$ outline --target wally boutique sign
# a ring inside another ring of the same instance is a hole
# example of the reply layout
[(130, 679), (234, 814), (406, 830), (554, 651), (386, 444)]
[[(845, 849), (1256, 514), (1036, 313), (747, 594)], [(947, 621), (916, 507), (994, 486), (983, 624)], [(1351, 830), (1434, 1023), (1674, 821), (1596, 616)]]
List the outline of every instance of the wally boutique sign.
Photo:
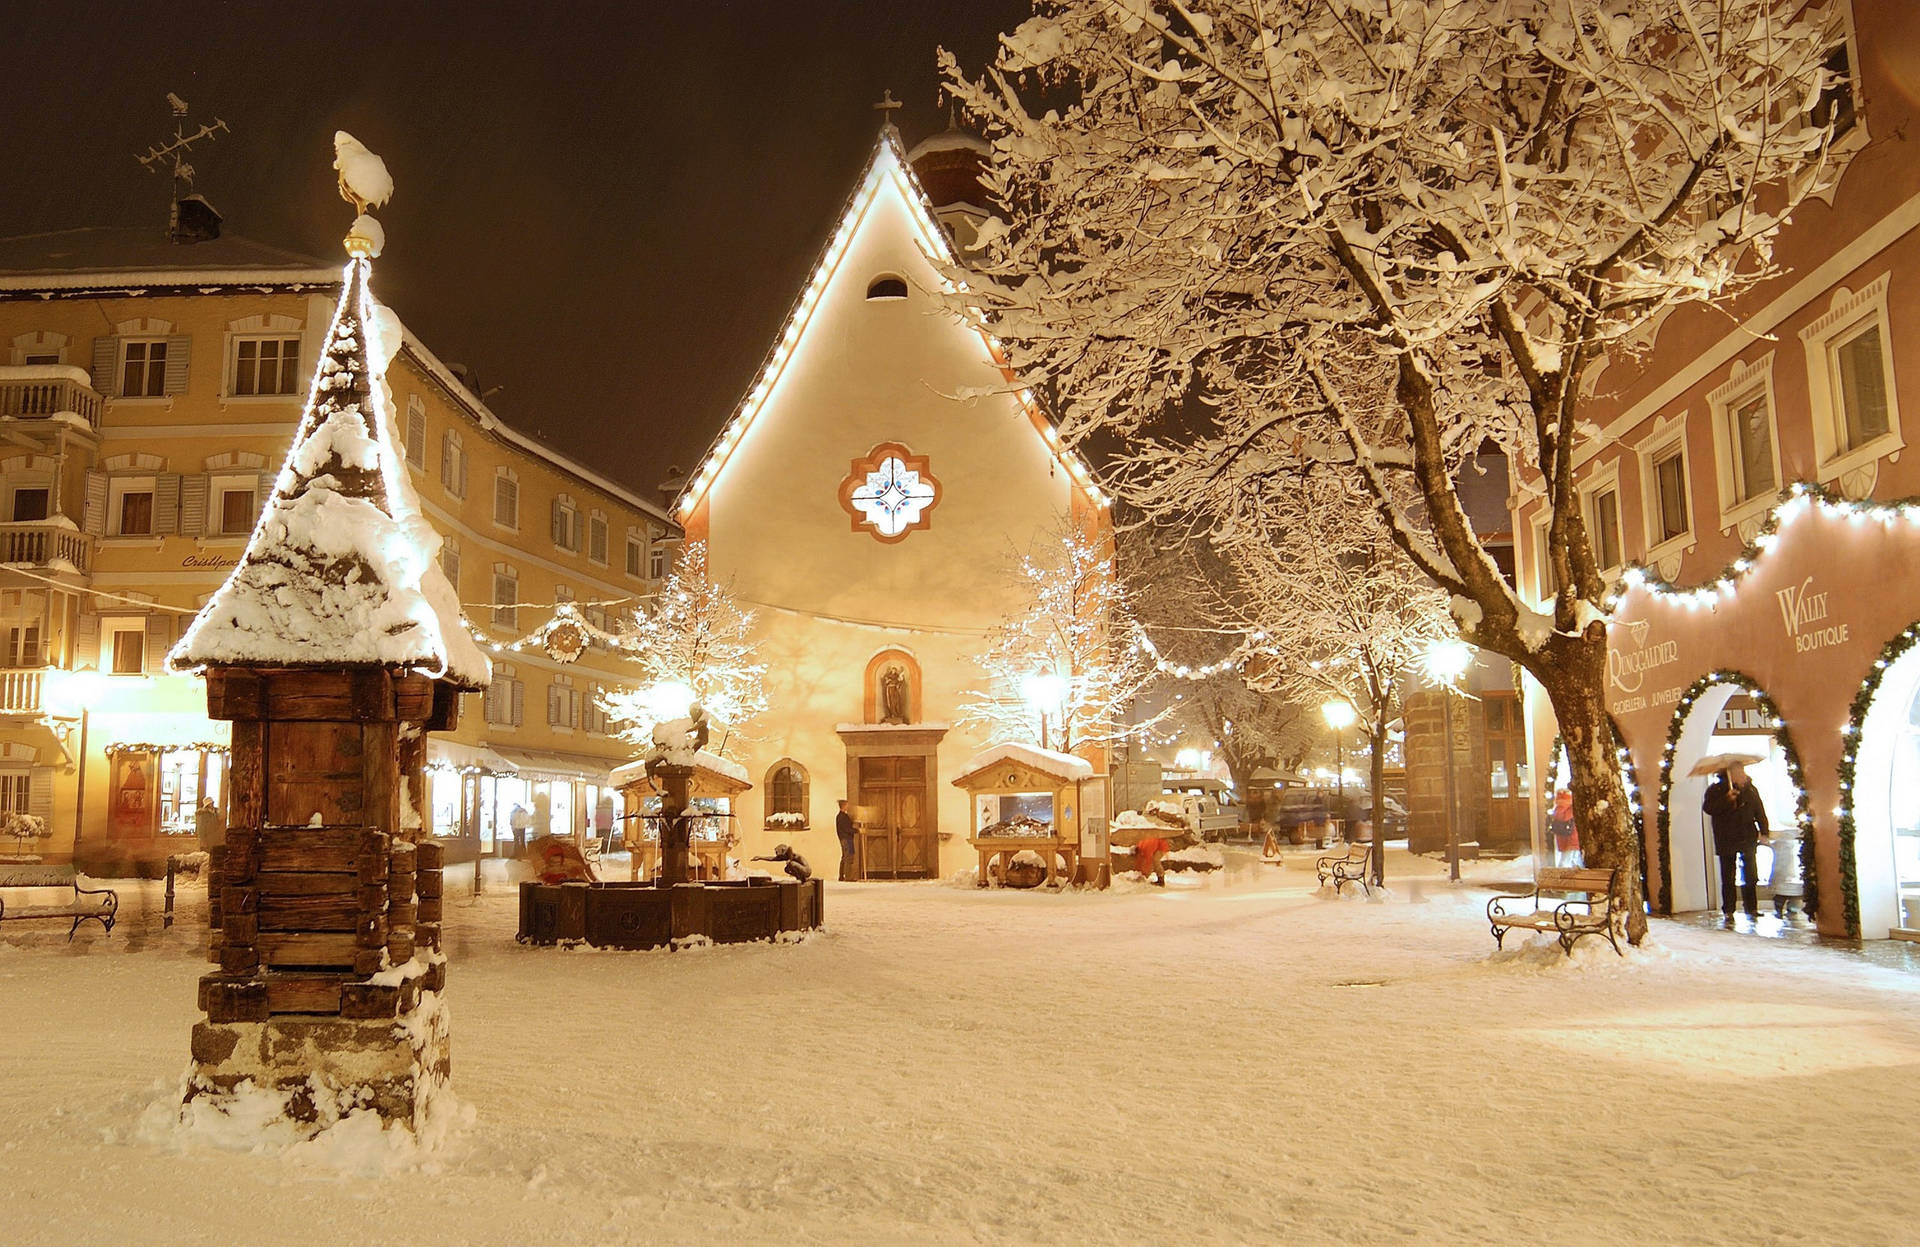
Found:
[(1849, 625), (1845, 623), (1829, 623), (1829, 596), (1827, 592), (1813, 590), (1813, 578), (1810, 574), (1799, 584), (1774, 591), (1786, 635), (1791, 641), (1797, 654), (1846, 643), (1849, 638)]

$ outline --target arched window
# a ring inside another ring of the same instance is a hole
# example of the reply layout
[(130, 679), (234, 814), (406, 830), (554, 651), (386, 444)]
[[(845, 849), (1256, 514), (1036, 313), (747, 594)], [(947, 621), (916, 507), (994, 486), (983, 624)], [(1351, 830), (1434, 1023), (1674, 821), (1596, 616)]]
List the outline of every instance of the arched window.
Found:
[(873, 280), (867, 290), (866, 299), (871, 300), (905, 300), (908, 296), (908, 290), (905, 280), (897, 276), (884, 275)]
[(803, 829), (809, 825), (808, 809), (809, 781), (807, 770), (800, 764), (790, 759), (782, 759), (769, 768), (765, 780), (765, 825), (770, 829)]

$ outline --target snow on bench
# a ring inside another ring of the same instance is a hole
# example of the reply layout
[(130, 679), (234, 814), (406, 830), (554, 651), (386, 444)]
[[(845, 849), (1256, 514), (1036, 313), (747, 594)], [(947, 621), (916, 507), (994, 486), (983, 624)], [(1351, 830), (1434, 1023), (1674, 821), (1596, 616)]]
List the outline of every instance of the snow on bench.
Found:
[[(1555, 933), (1565, 953), (1570, 957), (1573, 945), (1584, 934), (1605, 934), (1616, 953), (1622, 955), (1616, 936), (1616, 918), (1625, 914), (1625, 898), (1619, 893), (1617, 869), (1539, 869), (1532, 893), (1497, 895), (1488, 902), (1487, 914), (1497, 947), (1502, 947), (1504, 932), (1515, 927)], [(1510, 912), (1503, 902), (1526, 901), (1532, 907), (1524, 912)], [(1549, 909), (1541, 899), (1543, 892), (1567, 897)]]
[[(0, 867), (0, 921), (60, 918), (71, 918), (70, 942), (82, 921), (97, 920), (109, 935), (114, 924), (118, 903), (117, 893), (110, 888), (82, 886), (94, 882), (70, 866), (34, 864)], [(71, 888), (71, 896), (56, 903), (31, 903), (30, 897), (9, 902), (6, 893), (49, 888)]]

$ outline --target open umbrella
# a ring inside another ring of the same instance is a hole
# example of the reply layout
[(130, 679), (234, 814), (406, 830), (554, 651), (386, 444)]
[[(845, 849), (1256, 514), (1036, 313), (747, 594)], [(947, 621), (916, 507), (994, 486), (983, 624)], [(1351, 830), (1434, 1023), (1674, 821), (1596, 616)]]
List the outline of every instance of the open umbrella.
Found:
[(1765, 760), (1763, 756), (1740, 753), (1721, 753), (1702, 757), (1688, 771), (1689, 776), (1706, 776), (1725, 770), (1736, 764), (1746, 766), (1755, 765)]

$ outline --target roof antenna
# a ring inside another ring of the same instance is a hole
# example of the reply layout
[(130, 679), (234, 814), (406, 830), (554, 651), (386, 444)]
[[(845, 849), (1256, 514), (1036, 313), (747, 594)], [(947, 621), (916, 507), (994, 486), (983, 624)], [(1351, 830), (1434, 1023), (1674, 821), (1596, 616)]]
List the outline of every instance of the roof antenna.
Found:
[[(174, 241), (183, 241), (182, 201), (191, 189), (195, 169), (184, 158), (195, 143), (212, 140), (219, 132), (232, 133), (223, 119), (218, 119), (211, 125), (202, 124), (192, 135), (183, 132), (189, 105), (175, 93), (167, 92), (166, 97), (175, 121), (175, 129), (171, 140), (161, 145), (151, 145), (145, 154), (136, 156), (136, 161), (150, 172), (156, 172), (163, 162), (170, 162), (172, 185), (169, 236)], [(218, 215), (201, 199), (195, 207), (204, 209), (204, 213), (194, 211), (195, 220), (184, 224), (192, 226), (185, 231), (195, 238), (218, 235)], [(201, 216), (210, 216), (212, 221), (200, 220)]]
[(883, 130), (893, 130), (897, 133), (892, 114), (896, 110), (905, 107), (903, 103), (894, 99), (891, 94), (890, 87), (883, 91), (883, 99), (871, 106), (874, 110), (883, 113)]

